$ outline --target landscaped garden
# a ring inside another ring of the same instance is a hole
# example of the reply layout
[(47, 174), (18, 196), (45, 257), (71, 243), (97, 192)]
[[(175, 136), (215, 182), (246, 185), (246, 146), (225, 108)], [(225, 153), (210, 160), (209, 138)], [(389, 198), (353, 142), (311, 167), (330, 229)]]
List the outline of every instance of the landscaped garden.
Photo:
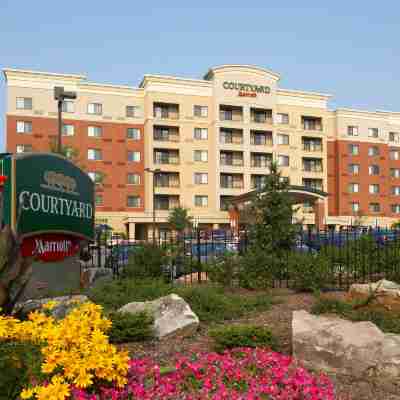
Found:
[[(182, 249), (163, 248), (150, 244), (131, 255), (129, 262), (117, 279), (97, 283), (83, 293), (86, 297), (62, 299), (39, 302), (35, 310), (27, 313), (23, 306), (15, 309), (14, 316), (0, 314), (0, 399), (98, 400), (169, 399), (251, 399), (288, 400), (373, 399), (398, 400), (400, 391), (393, 377), (397, 372), (395, 364), (400, 358), (394, 334), (400, 334), (400, 308), (394, 297), (384, 297), (400, 292), (400, 287), (386, 282), (372, 287), (358, 297), (354, 294), (335, 290), (339, 272), (332, 267), (331, 260), (336, 250), (327, 248), (317, 253), (303, 253), (292, 250), (299, 227), (292, 223), (292, 206), (277, 172), (272, 171), (263, 194), (255, 200), (250, 245), (244, 254), (226, 254), (202, 268), (208, 281), (186, 284), (166, 279), (162, 267), (173, 252), (175, 257)], [(365, 266), (363, 252), (376, 245), (362, 239), (360, 243), (350, 243), (346, 249), (347, 257), (335, 262), (340, 266), (347, 265), (356, 277)], [(369, 365), (366, 371), (377, 373), (378, 378), (353, 369), (352, 358), (365, 357), (366, 348), (379, 357), (379, 349), (384, 349), (386, 370)], [(375, 353), (368, 346), (368, 338), (361, 330), (365, 326), (383, 343), (390, 342), (387, 348), (375, 341)], [(358, 333), (365, 346), (347, 358), (345, 351), (357, 345)], [(306, 367), (295, 357), (299, 354), (311, 355)], [(334, 337), (345, 336), (349, 331), (350, 343), (334, 342)], [(372, 321), (375, 325), (352, 326), (352, 321)], [(388, 247), (386, 251), (397, 266), (396, 253)], [(277, 282), (290, 283), (283, 288), (274, 287)], [(377, 267), (370, 276), (379, 276), (382, 271)], [(352, 246), (364, 251), (349, 252)], [(317, 349), (326, 344), (325, 352)], [(332, 353), (331, 348), (337, 348), (337, 354)]]

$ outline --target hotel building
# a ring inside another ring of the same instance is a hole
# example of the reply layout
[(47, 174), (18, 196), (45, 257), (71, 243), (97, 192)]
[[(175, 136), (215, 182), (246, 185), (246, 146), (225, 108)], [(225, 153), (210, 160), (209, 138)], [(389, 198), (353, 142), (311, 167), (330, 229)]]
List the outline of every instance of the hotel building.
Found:
[[(277, 162), (283, 176), (289, 178), (290, 184), (327, 192), (328, 196), (322, 203), (324, 225), (338, 226), (355, 223), (387, 225), (400, 218), (400, 113), (378, 111), (372, 112), (343, 109), (332, 110), (327, 107), (331, 95), (279, 88), (280, 74), (259, 67), (242, 65), (225, 65), (210, 69), (201, 80), (158, 75), (145, 75), (138, 87), (93, 83), (82, 75), (59, 74), (12, 69), (3, 70), (7, 86), (6, 128), (7, 152), (48, 151), (57, 134), (57, 107), (53, 91), (56, 85), (77, 93), (77, 99), (63, 103), (63, 144), (96, 182), (96, 219), (113, 227), (115, 231), (128, 231), (130, 238), (145, 238), (151, 234), (152, 212), (155, 206), (157, 226), (161, 234), (168, 231), (167, 221), (169, 210), (178, 205), (188, 208), (197, 226), (205, 228), (230, 228), (228, 205), (234, 197), (261, 187), (273, 159)], [(315, 218), (311, 204), (305, 203), (297, 213), (307, 226), (314, 224)], [(144, 169), (161, 170), (154, 175)]]

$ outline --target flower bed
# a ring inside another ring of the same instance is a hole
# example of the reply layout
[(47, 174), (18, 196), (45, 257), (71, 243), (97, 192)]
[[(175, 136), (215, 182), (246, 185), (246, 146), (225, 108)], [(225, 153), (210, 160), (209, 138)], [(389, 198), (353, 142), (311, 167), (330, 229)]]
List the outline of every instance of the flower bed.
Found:
[[(287, 356), (264, 349), (241, 348), (232, 350), (223, 354), (209, 353), (195, 355), (191, 357), (179, 356), (174, 369), (162, 368), (150, 359), (135, 359), (130, 361), (127, 384), (123, 389), (102, 387), (96, 392), (100, 394), (100, 399), (124, 400), (133, 399), (150, 400), (163, 399), (179, 399), (194, 400), (201, 399), (224, 400), (255, 399), (285, 400), (335, 400), (333, 384), (325, 375), (316, 376), (307, 371)], [(99, 398), (94, 395), (83, 390), (72, 390), (76, 400), (94, 400)]]

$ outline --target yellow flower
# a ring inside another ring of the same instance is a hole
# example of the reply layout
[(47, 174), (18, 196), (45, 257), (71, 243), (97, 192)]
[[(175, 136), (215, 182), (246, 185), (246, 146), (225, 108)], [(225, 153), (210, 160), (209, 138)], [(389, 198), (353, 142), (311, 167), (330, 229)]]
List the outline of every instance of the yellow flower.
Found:
[(59, 302), (58, 301), (54, 301), (52, 300), (48, 302), (41, 307), (46, 310), (51, 310), (58, 305), (59, 305)]
[(20, 395), (21, 399), (28, 399), (32, 398), (35, 393), (35, 390), (33, 389), (23, 389), (23, 390)]

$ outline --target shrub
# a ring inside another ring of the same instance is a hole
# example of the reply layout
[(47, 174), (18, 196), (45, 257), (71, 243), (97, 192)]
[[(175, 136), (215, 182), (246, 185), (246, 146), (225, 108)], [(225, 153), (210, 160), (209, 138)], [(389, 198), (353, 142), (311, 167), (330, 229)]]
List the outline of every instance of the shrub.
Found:
[(224, 287), (232, 287), (234, 282), (237, 278), (238, 273), (240, 266), (241, 259), (237, 255), (229, 253), (224, 253), (222, 256), (217, 258), (211, 265), (207, 267), (208, 278), (209, 278), (211, 282), (214, 282)]
[(168, 265), (168, 259), (165, 249), (159, 246), (151, 244), (146, 244), (134, 250), (130, 255), (128, 265), (124, 268), (122, 273), (124, 277), (140, 279), (143, 278), (160, 278), (163, 274), (163, 266)]
[(246, 325), (231, 325), (233, 326), (222, 327), (211, 330), (209, 334), (214, 340), (214, 347), (217, 352), (221, 352), (235, 348), (244, 347), (265, 347), (274, 349), (276, 345), (276, 341), (271, 332), (268, 328), (260, 326)]
[(109, 315), (112, 325), (108, 333), (110, 338), (110, 341), (114, 343), (119, 343), (137, 341), (143, 341), (151, 339), (153, 336), (153, 330), (152, 326), (153, 322), (153, 318), (144, 312), (133, 314), (116, 312)]
[(330, 269), (328, 260), (324, 255), (320, 254), (316, 255), (311, 253), (300, 253), (292, 252), (288, 258), (288, 273), (292, 282), (293, 289), (300, 291), (313, 291), (326, 288), (329, 283), (332, 282), (332, 273)]
[(42, 376), (40, 369), (42, 358), (39, 347), (33, 344), (14, 341), (0, 341), (0, 371), (3, 371), (0, 374), (0, 400), (14, 400), (18, 398), (23, 388), (28, 386), (32, 376)]

